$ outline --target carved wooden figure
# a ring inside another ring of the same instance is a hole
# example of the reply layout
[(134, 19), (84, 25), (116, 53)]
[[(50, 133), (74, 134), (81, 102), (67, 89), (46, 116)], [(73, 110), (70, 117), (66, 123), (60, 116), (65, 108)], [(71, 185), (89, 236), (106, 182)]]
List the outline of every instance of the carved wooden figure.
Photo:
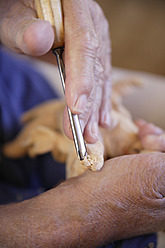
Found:
[(61, 162), (66, 162), (66, 174), (67, 178), (79, 175), (89, 169), (96, 171), (101, 169), (106, 159), (126, 154), (138, 153), (143, 149), (138, 136), (138, 128), (133, 121), (130, 112), (122, 105), (122, 96), (129, 93), (134, 87), (139, 87), (143, 84), (135, 79), (130, 79), (117, 82), (113, 85), (112, 104), (111, 116), (112, 122), (110, 129), (104, 129), (100, 128), (100, 137), (96, 144), (86, 144), (87, 146), (88, 158), (80, 162), (75, 152), (75, 148), (73, 142), (66, 137), (63, 131), (62, 121), (65, 104), (63, 100), (52, 100), (39, 105), (25, 113), (21, 119), (24, 125), (22, 130), (14, 140), (8, 143), (3, 147), (3, 151), (6, 156), (14, 158), (22, 157), (28, 154), (32, 158), (40, 154), (51, 152), (55, 159)]

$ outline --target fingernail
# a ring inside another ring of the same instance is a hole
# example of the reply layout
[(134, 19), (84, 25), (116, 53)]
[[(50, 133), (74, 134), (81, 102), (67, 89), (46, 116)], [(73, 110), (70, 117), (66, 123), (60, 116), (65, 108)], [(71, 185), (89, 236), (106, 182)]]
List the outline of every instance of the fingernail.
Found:
[(80, 114), (83, 113), (87, 103), (87, 96), (84, 94), (80, 96), (77, 100), (74, 107), (76, 112), (78, 113), (76, 114)]
[(101, 121), (102, 125), (104, 125), (106, 127), (110, 127), (111, 121), (111, 117), (109, 112), (103, 112), (101, 117)]
[(95, 122), (92, 124), (91, 131), (94, 137), (95, 136), (97, 139), (98, 137), (98, 124), (99, 123)]

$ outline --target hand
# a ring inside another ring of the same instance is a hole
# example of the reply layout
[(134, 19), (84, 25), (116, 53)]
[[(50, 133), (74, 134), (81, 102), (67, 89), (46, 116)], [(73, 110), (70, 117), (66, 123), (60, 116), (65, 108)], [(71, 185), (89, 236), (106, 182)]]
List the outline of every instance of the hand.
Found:
[(157, 151), (161, 151), (164, 152), (165, 150), (165, 131), (151, 123), (149, 123), (141, 119), (135, 122), (139, 129), (139, 137), (145, 150)]
[[(91, 239), (99, 243), (100, 240), (108, 240), (110, 241), (119, 240), (135, 236), (159, 231), (165, 229), (165, 218), (164, 220), (165, 209), (165, 154), (157, 152), (158, 153), (150, 153), (117, 157), (107, 161), (101, 171), (96, 173), (81, 176), (82, 184), (79, 184), (82, 192), (90, 198), (90, 210), (86, 218), (91, 225), (88, 225), (87, 232)], [(95, 225), (95, 229), (92, 229), (92, 224)], [(92, 230), (92, 235), (90, 232), (90, 226)]]
[[(65, 54), (66, 76), (66, 100), (67, 104), (73, 113), (78, 114), (81, 122), (81, 125), (84, 131), (84, 136), (87, 142), (92, 143), (96, 142), (98, 138), (98, 123), (103, 127), (108, 127), (110, 124), (110, 112), (111, 78), (110, 53), (109, 27), (101, 9), (95, 2), (90, 0), (80, 1), (65, 0), (63, 6), (64, 6), (65, 20), (65, 31), (66, 29), (65, 38), (66, 45)], [(68, 123), (66, 111), (65, 113), (64, 118), (64, 129), (67, 135), (70, 137), (70, 129)]]
[(153, 153), (123, 156), (112, 159), (106, 162), (102, 170), (98, 172), (94, 172), (88, 171), (81, 176), (70, 179), (64, 182), (55, 188), (39, 196), (21, 203), (0, 207), (0, 216), (1, 220), (0, 231), (0, 246), (13, 247), (13, 243), (17, 247), (34, 247), (95, 247), (104, 244), (108, 241), (112, 241), (158, 231), (165, 228), (165, 160), (165, 153)]
[[(66, 102), (68, 106), (74, 114), (79, 114), (81, 125), (84, 132), (84, 136), (87, 142), (94, 143), (98, 140), (98, 127), (99, 123), (103, 127), (108, 127), (110, 124), (110, 108), (111, 80), (110, 50), (109, 29), (107, 21), (104, 16), (102, 11), (95, 1), (91, 0), (63, 0), (63, 4), (65, 25), (65, 56), (66, 78)], [(35, 5), (33, 0), (26, 1), (22, 0), (0, 0), (0, 36), (1, 42), (17, 52), (21, 52), (33, 56), (39, 56), (45, 54), (51, 49), (54, 39), (53, 29), (49, 23), (42, 20), (38, 20), (35, 9)], [(68, 137), (72, 138), (67, 111), (64, 112), (64, 130)]]

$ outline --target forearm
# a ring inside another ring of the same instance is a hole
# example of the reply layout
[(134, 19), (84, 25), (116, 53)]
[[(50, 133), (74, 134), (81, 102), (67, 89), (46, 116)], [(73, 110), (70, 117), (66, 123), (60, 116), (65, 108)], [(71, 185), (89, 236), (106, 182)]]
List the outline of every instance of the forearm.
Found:
[(50, 192), (34, 198), (30, 200), (25, 201), (21, 203), (6, 205), (0, 207), (0, 247), (38, 247), (75, 247), (75, 242), (77, 242), (77, 238), (78, 230), (76, 218), (73, 216), (69, 215), (68, 208), (71, 208), (71, 206), (67, 206), (66, 199), (54, 199), (60, 194), (56, 193), (50, 191)]
[(95, 240), (97, 226), (95, 220), (91, 221), (93, 217), (92, 211), (90, 210), (85, 197), (79, 197), (79, 193), (81, 193), (76, 186), (76, 184), (68, 182), (64, 182), (56, 188), (51, 190), (32, 199), (21, 202), (8, 205), (0, 206), (0, 247), (15, 247), (19, 248), (26, 247), (44, 247), (95, 247), (98, 243), (97, 236)]
[(94, 203), (91, 195), (85, 194), (81, 187), (81, 180), (76, 182), (73, 178), (73, 184), (70, 180), (63, 183), (56, 188), (51, 190), (32, 199), (19, 203), (1, 206), (0, 209), (0, 247), (15, 247), (19, 248), (26, 247), (59, 247), (96, 247), (99, 245), (104, 243), (111, 234), (106, 232), (107, 226), (108, 228), (112, 225), (106, 221), (106, 216), (102, 214), (103, 206), (100, 212), (98, 205)]
[(156, 154), (146, 154), (125, 156), (107, 161), (101, 171), (95, 172), (88, 171), (80, 177), (71, 179), (64, 182), (57, 187), (39, 196), (21, 203), (0, 207), (0, 247), (50, 247), (95, 247), (112, 241), (149, 233), (165, 229), (165, 204), (164, 191), (165, 159), (165, 154), (154, 153)]

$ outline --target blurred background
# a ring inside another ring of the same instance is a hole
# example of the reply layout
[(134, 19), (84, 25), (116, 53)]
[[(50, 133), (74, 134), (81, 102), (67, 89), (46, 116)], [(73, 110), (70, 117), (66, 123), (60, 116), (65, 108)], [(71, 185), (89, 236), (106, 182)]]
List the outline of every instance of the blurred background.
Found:
[(112, 45), (112, 66), (117, 67), (140, 71), (148, 72), (161, 75), (165, 75), (165, 0), (96, 0), (100, 5), (104, 11), (105, 15), (109, 22), (110, 26), (110, 30)]

